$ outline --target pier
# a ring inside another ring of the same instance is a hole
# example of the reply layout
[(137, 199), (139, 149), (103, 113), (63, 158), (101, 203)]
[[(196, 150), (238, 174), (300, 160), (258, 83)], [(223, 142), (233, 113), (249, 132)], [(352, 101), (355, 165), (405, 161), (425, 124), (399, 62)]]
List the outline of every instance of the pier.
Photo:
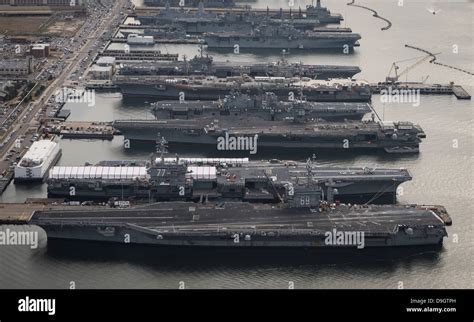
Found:
[(160, 51), (140, 50), (130, 50), (130, 52), (126, 52), (123, 50), (114, 50), (108, 49), (100, 56), (111, 56), (115, 57), (118, 62), (122, 61), (137, 60), (142, 61), (146, 60), (159, 61), (177, 61), (180, 54), (165, 54)]
[(454, 95), (458, 99), (471, 99), (471, 95), (461, 86), (453, 83), (441, 85), (442, 84), (428, 84), (413, 82), (399, 82), (395, 83), (385, 82), (378, 83), (371, 83), (370, 86), (373, 94), (379, 94), (385, 90), (389, 91), (391, 89), (392, 91), (396, 90), (401, 91), (419, 91), (421, 95)]
[[(204, 44), (204, 41), (198, 38), (178, 38), (174, 39), (158, 38), (154, 38), (155, 45), (156, 44)], [(127, 39), (121, 38), (113, 38), (111, 43), (127, 43)], [(132, 46), (134, 45), (129, 45)]]
[[(0, 195), (4, 194), (3, 193), (14, 178), (14, 173), (12, 170), (8, 169), (7, 169), (0, 179)], [(0, 212), (1, 214), (1, 210)]]
[(40, 210), (45, 208), (45, 205), (31, 204), (19, 204), (10, 203), (6, 204), (0, 204), (0, 224), (26, 224), (36, 210)]
[(355, 4), (355, 0), (351, 0), (353, 1), (349, 3), (347, 3), (347, 5), (362, 8), (371, 11), (373, 14), (373, 16), (386, 22), (387, 24), (388, 25), (380, 29), (384, 31), (390, 29), (392, 25), (391, 21), (385, 18), (380, 16), (376, 11), (370, 8), (363, 6)]
[[(56, 199), (43, 199), (35, 202), (15, 203), (4, 203), (0, 204), (0, 225), (18, 225), (27, 224), (36, 211), (50, 211), (54, 210), (58, 211), (65, 210), (84, 210), (85, 206), (78, 205), (77, 202), (73, 204), (58, 203)], [(102, 206), (94, 205), (92, 206), (86, 206), (90, 209), (105, 208)]]
[(111, 126), (111, 123), (105, 122), (64, 122), (51, 126), (51, 133), (55, 134), (60, 135), (64, 138), (73, 139), (93, 139), (112, 140), (115, 134), (116, 134), (116, 130)]

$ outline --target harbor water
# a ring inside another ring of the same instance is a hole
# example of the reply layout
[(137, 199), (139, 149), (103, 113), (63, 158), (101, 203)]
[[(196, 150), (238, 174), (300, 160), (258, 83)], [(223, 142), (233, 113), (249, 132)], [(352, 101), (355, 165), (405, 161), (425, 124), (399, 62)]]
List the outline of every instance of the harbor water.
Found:
[[(381, 95), (374, 95), (373, 106), (383, 120), (405, 120), (420, 124), (427, 136), (421, 145), (420, 155), (392, 155), (371, 152), (365, 155), (324, 152), (316, 154), (320, 165), (409, 168), (414, 181), (403, 183), (399, 203), (445, 205), (453, 220), (442, 248), (376, 249), (357, 251), (271, 251), (229, 252), (208, 250), (166, 251), (151, 247), (108, 245), (60, 241), (41, 243), (38, 249), (0, 246), (0, 288), (69, 288), (72, 280), (78, 288), (178, 288), (183, 285), (187, 288), (287, 288), (291, 281), (298, 288), (470, 288), (474, 285), (472, 270), (474, 254), (473, 186), (474, 103), (470, 100), (460, 100), (448, 95), (420, 96), (420, 102), (399, 103), (383, 101)], [(342, 53), (290, 52), (288, 60), (314, 64), (357, 65), (363, 70), (356, 78), (376, 83), (385, 79), (393, 62), (400, 61), (400, 71), (423, 57), (423, 53), (404, 47), (408, 44), (437, 53), (439, 62), (473, 71), (474, 43), (473, 37), (474, 5), (473, 1), (436, 1), (426, 0), (404, 1), (401, 7), (398, 1), (358, 0), (357, 4), (372, 8), (394, 24), (388, 31), (380, 31), (386, 24), (366, 10), (346, 5), (347, 1), (326, 0), (321, 3), (335, 13), (341, 13), (344, 17), (342, 24), (361, 34), (360, 46), (350, 56)], [(149, 158), (154, 149), (154, 144), (134, 146), (124, 150), (121, 136), (111, 141), (89, 140), (60, 140), (63, 155), (57, 165), (82, 165), (103, 160), (128, 160)], [(95, 107), (84, 104), (68, 104), (65, 108), (71, 109), (70, 121), (108, 121), (131, 118), (152, 118), (149, 100), (123, 100), (119, 94), (97, 94)], [(401, 81), (420, 81), (427, 78), (426, 83), (446, 84), (452, 81), (463, 86), (469, 93), (474, 94), (474, 76), (425, 62), (403, 75)], [(17, 185), (11, 184), (0, 198), (0, 202), (24, 202), (26, 198), (46, 198), (46, 184)], [(242, 50), (240, 54), (208, 52), (217, 61), (276, 61), (281, 57), (277, 51), (251, 53)], [(198, 53), (197, 45), (155, 45), (163, 51), (192, 57)], [(258, 8), (287, 8), (288, 0), (260, 0), (249, 4)], [(307, 151), (277, 152), (282, 158), (304, 160), (309, 156)], [(207, 156), (200, 147), (191, 147), (179, 156)], [(309, 1), (295, 0), (295, 8), (304, 7)], [(436, 16), (430, 13), (429, 8), (442, 9)], [(269, 158), (274, 156), (257, 154), (256, 158)], [(113, 44), (118, 48), (124, 44)]]

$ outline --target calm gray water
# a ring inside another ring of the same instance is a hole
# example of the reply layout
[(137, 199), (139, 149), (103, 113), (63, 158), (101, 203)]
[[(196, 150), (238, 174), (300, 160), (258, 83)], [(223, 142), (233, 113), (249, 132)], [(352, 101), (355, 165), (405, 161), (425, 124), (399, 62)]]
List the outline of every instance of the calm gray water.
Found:
[[(291, 280), (297, 288), (397, 288), (401, 281), (405, 288), (473, 288), (473, 282), (473, 172), (473, 101), (460, 101), (450, 96), (422, 96), (420, 107), (414, 107), (410, 104), (382, 104), (376, 95), (373, 100), (376, 111), (387, 120), (408, 120), (421, 124), (427, 135), (419, 156), (394, 157), (372, 154), (367, 156), (322, 154), (317, 156), (321, 164), (346, 165), (366, 165), (384, 167), (405, 167), (411, 170), (414, 180), (403, 185), (404, 193), (399, 199), (401, 203), (444, 204), (451, 215), (455, 224), (448, 228), (449, 235), (441, 249), (421, 248), (404, 250), (384, 249), (359, 252), (262, 253), (188, 252), (173, 253), (160, 251), (152, 247), (131, 247), (64, 242), (46, 243), (38, 250), (0, 246), (0, 288), (68, 288), (71, 280), (80, 288), (177, 288), (182, 280), (187, 288), (286, 288)], [(361, 46), (350, 56), (342, 55), (293, 52), (289, 59), (306, 63), (360, 65), (363, 71), (357, 78), (375, 82), (384, 80), (393, 62), (422, 56), (419, 52), (403, 47), (406, 43), (433, 51), (441, 53), (438, 61), (472, 70), (474, 53), (473, 24), (474, 1), (404, 1), (404, 7), (398, 7), (398, 1), (364, 0), (357, 3), (369, 6), (392, 21), (393, 27), (388, 31), (380, 31), (385, 24), (363, 9), (346, 6), (347, 1), (327, 0), (322, 4), (345, 16), (344, 24), (362, 35)], [(63, 152), (59, 165), (76, 165), (108, 159), (130, 159), (147, 158), (154, 146), (124, 151), (120, 137), (112, 141), (61, 141)], [(124, 102), (119, 98), (99, 94), (96, 106), (71, 105), (72, 113), (70, 120), (98, 120), (109, 121), (120, 118), (152, 118), (148, 111), (149, 102)], [(428, 83), (447, 83), (451, 81), (464, 85), (470, 93), (474, 93), (473, 76), (425, 63), (410, 71), (407, 80), (419, 81), (429, 75)], [(27, 186), (11, 185), (1, 198), (0, 202), (22, 202), (28, 197), (46, 197), (45, 185)], [(257, 55), (243, 52), (238, 56), (212, 53), (216, 60), (231, 59), (240, 61), (259, 60), (276, 61), (280, 55)], [(168, 46), (161, 49), (171, 53), (178, 52), (189, 57), (197, 53), (195, 46)], [(263, 8), (285, 6), (287, 1), (260, 0), (253, 6)], [(431, 15), (426, 8), (442, 9), (438, 15)], [(186, 155), (203, 155), (197, 148), (189, 151)], [(296, 8), (308, 2), (295, 0)], [(417, 60), (401, 63), (402, 69)], [(453, 53), (453, 44), (459, 47), (458, 53)], [(303, 159), (308, 156), (298, 154), (298, 158)]]

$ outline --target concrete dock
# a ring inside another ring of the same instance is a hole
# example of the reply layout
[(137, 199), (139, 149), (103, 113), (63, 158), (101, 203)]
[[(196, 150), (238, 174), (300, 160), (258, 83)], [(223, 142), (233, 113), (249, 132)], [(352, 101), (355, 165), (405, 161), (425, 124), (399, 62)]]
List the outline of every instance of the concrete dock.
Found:
[[(179, 38), (173, 39), (159, 38), (155, 38), (154, 40), (155, 44), (204, 44), (204, 41), (198, 38)], [(113, 38), (111, 43), (127, 43), (127, 40), (122, 38)]]
[(62, 122), (62, 123), (51, 125), (51, 133), (55, 134), (60, 135), (64, 138), (77, 139), (99, 139), (112, 140), (116, 132), (116, 131), (109, 122)]
[(31, 217), (35, 210), (42, 210), (46, 209), (46, 206), (39, 204), (29, 204), (23, 203), (25, 204), (0, 204), (0, 224), (25, 224)]
[(40, 200), (29, 200), (33, 202), (17, 203), (4, 203), (0, 204), (0, 225), (16, 225), (27, 224), (36, 211), (54, 211), (58, 212), (69, 211), (79, 211), (87, 209), (93, 210), (102, 209), (106, 207), (97, 205), (91, 206), (82, 206), (76, 203), (74, 205), (70, 204), (65, 204), (59, 203), (57, 199), (44, 199)]
[(389, 94), (395, 95), (407, 93), (407, 94), (411, 91), (419, 91), (421, 95), (453, 95), (459, 99), (471, 99), (471, 95), (460, 85), (455, 85), (454, 83), (446, 84), (428, 84), (413, 82), (408, 82), (390, 83), (380, 82), (378, 83), (371, 83), (370, 86), (373, 94), (382, 94), (385, 90)]

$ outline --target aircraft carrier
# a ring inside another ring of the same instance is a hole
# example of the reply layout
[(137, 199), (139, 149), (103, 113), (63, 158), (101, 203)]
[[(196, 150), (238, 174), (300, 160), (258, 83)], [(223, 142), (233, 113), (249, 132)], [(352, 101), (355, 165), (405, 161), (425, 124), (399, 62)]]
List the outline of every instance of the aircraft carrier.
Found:
[(198, 12), (192, 12), (168, 8), (155, 15), (140, 15), (136, 17), (144, 28), (165, 24), (176, 26), (180, 28), (189, 34), (201, 34), (218, 30), (222, 32), (244, 31), (249, 32), (256, 26), (265, 23), (273, 26), (277, 26), (283, 23), (291, 23), (296, 29), (307, 30), (313, 30), (317, 28), (323, 32), (351, 32), (351, 28), (328, 27), (322, 26), (318, 19), (302, 17), (294, 17), (290, 19), (272, 17), (268, 14), (266, 15), (249, 10), (240, 12), (228, 11), (219, 14), (215, 14), (210, 12), (206, 13), (202, 10)]
[(266, 77), (308, 77), (314, 79), (351, 78), (362, 71), (356, 66), (328, 65), (311, 65), (299, 63), (292, 63), (287, 60), (284, 55), (280, 60), (271, 63), (233, 62), (228, 61), (217, 62), (209, 55), (204, 56), (202, 54), (189, 60), (170, 62), (149, 63), (145, 62), (128, 62), (121, 65), (119, 75), (138, 76), (165, 75), (212, 75), (223, 78), (224, 77), (246, 75), (253, 77), (257, 76)]
[(239, 201), (265, 203), (278, 203), (290, 190), (306, 181), (310, 180), (321, 189), (321, 199), (330, 202), (341, 202), (382, 204), (395, 202), (399, 185), (412, 179), (407, 169), (391, 169), (364, 167), (342, 167), (320, 166), (310, 160), (306, 163), (302, 162), (274, 160), (264, 161), (250, 161), (246, 158), (242, 159), (173, 158), (163, 159), (159, 158), (155, 161), (106, 161), (95, 165), (54, 167), (50, 172), (48, 183), (48, 197), (82, 201), (95, 200), (107, 201), (113, 198), (141, 203), (155, 201), (174, 200), (202, 202), (213, 200)]
[(151, 98), (159, 100), (176, 100), (181, 98), (185, 100), (217, 100), (230, 94), (234, 90), (238, 90), (243, 94), (256, 95), (266, 92), (274, 92), (279, 99), (286, 100), (303, 96), (309, 101), (324, 102), (371, 102), (371, 87), (367, 82), (344, 79), (333, 79), (326, 81), (307, 78), (259, 77), (253, 78), (249, 76), (218, 78), (214, 76), (190, 76), (180, 78), (176, 76), (145, 76), (117, 75), (114, 81), (115, 85), (119, 87), (124, 97)]
[[(269, 9), (252, 9), (252, 12), (256, 13), (261, 17), (269, 17), (275, 19), (311, 19), (316, 20), (321, 24), (338, 24), (343, 20), (344, 20), (341, 14), (333, 14), (326, 8), (322, 6), (320, 0), (317, 0), (316, 5), (312, 4), (303, 9), (301, 7), (291, 8), (288, 10), (281, 8), (279, 10)], [(249, 12), (249, 6), (244, 7), (236, 4), (229, 0), (223, 3), (222, 1), (216, 0), (209, 0), (203, 2), (192, 0), (185, 3), (189, 11), (194, 11), (188, 7), (199, 7), (198, 11), (203, 12), (204, 7), (211, 8), (217, 8), (217, 10), (209, 9), (207, 11), (217, 12), (226, 8), (231, 8), (233, 12), (244, 13)], [(176, 6), (176, 0), (170, 2), (159, 0), (146, 0), (150, 3), (149, 7), (155, 4), (160, 7), (160, 12), (157, 16), (163, 16), (162, 12), (166, 11), (171, 12), (179, 11), (176, 9), (170, 9), (171, 6)], [(148, 16), (142, 15), (137, 15), (140, 19), (149, 17), (153, 17), (157, 15)], [(149, 11), (145, 9), (140, 10), (143, 11)], [(157, 20), (152, 20), (153, 24)]]
[(187, 119), (217, 117), (222, 118), (260, 118), (267, 121), (274, 121), (293, 120), (294, 122), (305, 123), (315, 120), (335, 121), (354, 120), (361, 120), (364, 116), (372, 111), (370, 104), (366, 103), (345, 103), (337, 102), (325, 103), (309, 102), (303, 99), (294, 100), (288, 102), (280, 101), (274, 93), (268, 92), (261, 95), (251, 96), (235, 92), (221, 100), (215, 101), (160, 101), (152, 104), (153, 113), (157, 120), (172, 119)]
[(161, 7), (170, 6), (177, 7), (181, 6), (181, 2), (185, 5), (182, 7), (197, 7), (202, 4), (207, 7), (214, 8), (231, 8), (236, 6), (235, 0), (186, 0), (183, 2), (180, 0), (144, 0), (143, 3), (144, 5), (152, 7)]
[[(263, 22), (273, 26), (277, 26), (283, 23), (291, 23), (296, 29), (312, 30), (316, 27), (326, 29), (324, 25), (330, 23), (339, 23), (342, 18), (340, 15), (332, 15), (327, 11), (320, 8), (310, 6), (308, 11), (305, 15), (301, 10), (289, 16), (282, 10), (275, 14), (268, 9), (265, 11), (251, 10), (249, 7), (244, 10), (231, 10), (220, 12), (214, 12), (206, 9), (201, 5), (197, 11), (185, 10), (181, 8), (171, 8), (167, 6), (158, 13), (152, 14), (138, 14), (137, 18), (143, 26), (154, 26), (168, 24), (181, 27), (188, 33), (196, 33), (200, 34), (204, 33), (217, 31), (222, 32), (231, 32), (237, 30), (250, 32), (253, 27), (259, 25)], [(349, 28), (340, 28), (340, 32), (350, 32)], [(336, 31), (338, 28), (329, 27), (328, 30), (332, 30)]]
[(119, 243), (126, 244), (146, 244), (166, 247), (259, 248), (292, 248), (347, 247), (361, 249), (368, 247), (440, 245), (447, 233), (439, 208), (418, 206), (362, 206), (329, 204), (320, 200), (320, 190), (306, 187), (295, 190), (294, 197), (289, 197), (279, 205), (263, 204), (253, 204), (242, 202), (199, 203), (187, 202), (165, 202), (128, 209), (95, 208), (85, 207), (75, 210), (36, 210), (27, 223), (44, 228), (49, 239), (62, 239)]
[(358, 150), (360, 152), (371, 150), (379, 150), (394, 154), (409, 153), (418, 153), (420, 144), (426, 136), (421, 127), (410, 122), (352, 121), (335, 123), (317, 122), (303, 124), (292, 121), (266, 121), (256, 118), (219, 118), (211, 117), (182, 120), (116, 120), (112, 126), (124, 135), (125, 140), (136, 141), (156, 141), (157, 132), (172, 144), (197, 144), (216, 147), (216, 153), (223, 155), (234, 153), (256, 155), (260, 149), (271, 148), (275, 156), (289, 149), (308, 149), (312, 153), (322, 149), (335, 149), (347, 152)]
[(209, 49), (253, 49), (299, 49), (303, 50), (326, 49), (339, 50), (348, 53), (353, 51), (354, 47), (359, 46), (360, 35), (352, 32), (325, 32), (303, 31), (297, 29), (290, 23), (284, 23), (277, 25), (262, 23), (254, 28), (249, 32), (242, 31), (226, 32), (214, 32), (204, 34), (203, 38)]

